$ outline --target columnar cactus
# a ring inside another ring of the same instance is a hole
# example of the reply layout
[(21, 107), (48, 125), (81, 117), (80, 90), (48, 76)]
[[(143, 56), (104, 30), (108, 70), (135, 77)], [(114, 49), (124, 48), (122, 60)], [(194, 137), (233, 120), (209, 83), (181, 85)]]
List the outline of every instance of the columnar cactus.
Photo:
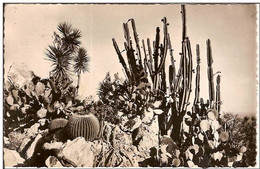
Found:
[(209, 94), (210, 108), (214, 108), (215, 96), (214, 87), (213, 72), (212, 64), (213, 62), (211, 47), (210, 41), (208, 38), (207, 43), (207, 58), (208, 70), (207, 68), (208, 73), (209, 89)]
[(221, 105), (220, 90), (220, 75), (218, 75), (217, 78), (216, 83), (217, 81), (216, 90), (216, 109), (218, 112), (219, 114), (220, 112)]
[[(147, 41), (142, 40), (143, 56), (144, 61), (142, 62), (140, 46), (135, 24), (134, 19), (130, 19), (134, 36), (135, 48), (134, 46), (129, 33), (128, 22), (123, 24), (125, 38), (126, 42), (124, 43), (128, 64), (125, 62), (121, 52), (118, 48), (117, 44), (114, 38), (112, 40), (120, 62), (124, 69), (130, 84), (137, 87), (142, 81), (144, 79), (148, 81), (150, 76), (152, 86), (153, 98), (152, 102), (157, 100), (161, 101), (161, 105), (158, 107), (164, 112), (158, 115), (159, 124), (159, 128), (161, 135), (166, 135), (171, 128), (171, 136), (174, 141), (180, 143), (180, 135), (181, 125), (183, 118), (187, 111), (187, 108), (190, 104), (189, 100), (192, 89), (192, 80), (193, 66), (191, 46), (186, 30), (186, 23), (185, 6), (181, 5), (182, 25), (182, 49), (180, 55), (179, 69), (177, 70), (175, 66), (175, 61), (173, 55), (173, 50), (171, 44), (170, 36), (168, 32), (168, 25), (166, 17), (162, 18), (163, 26), (163, 30), (162, 32), (163, 36), (161, 36), (161, 31), (159, 27), (156, 28), (155, 40), (151, 44), (151, 40), (147, 37)], [(207, 44), (208, 77), (209, 83), (209, 108), (215, 108), (215, 99), (213, 75), (213, 70), (212, 65), (213, 61), (211, 51), (210, 41), (208, 39)], [(201, 103), (204, 107), (199, 110), (200, 94), (200, 58), (199, 45), (196, 46), (197, 64), (196, 69), (195, 96), (192, 113), (205, 112), (206, 110), (205, 105)], [(166, 80), (165, 60), (168, 52), (170, 56), (171, 62), (169, 66), (168, 75), (169, 80)], [(171, 97), (170, 101), (167, 101), (166, 97)], [(165, 83), (169, 81), (169, 85)], [(143, 72), (142, 77), (140, 72)]]
[(70, 116), (68, 123), (66, 127), (68, 134), (68, 135), (70, 139), (74, 139), (78, 137), (84, 137), (86, 141), (93, 141), (96, 137), (97, 139), (100, 128), (99, 122), (97, 118), (92, 114), (90, 113), (91, 114), (84, 115), (72, 114), (74, 115)]
[(196, 74), (196, 79), (195, 94), (194, 105), (198, 103), (199, 102), (200, 90), (200, 49), (198, 44), (197, 43), (196, 48), (197, 61)]

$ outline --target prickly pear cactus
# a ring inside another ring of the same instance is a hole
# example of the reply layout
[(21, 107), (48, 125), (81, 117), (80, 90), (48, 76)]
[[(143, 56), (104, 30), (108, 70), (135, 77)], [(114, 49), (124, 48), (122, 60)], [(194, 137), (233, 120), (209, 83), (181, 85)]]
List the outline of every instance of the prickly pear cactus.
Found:
[(86, 141), (92, 141), (96, 138), (98, 137), (99, 129), (100, 127), (98, 119), (92, 114), (91, 113), (86, 115), (73, 114), (69, 119), (68, 123), (66, 127), (68, 134), (68, 135), (70, 139), (74, 139), (78, 137), (84, 137)]
[(56, 129), (63, 128), (65, 127), (68, 122), (68, 120), (62, 118), (58, 118), (53, 120), (52, 120), (49, 125), (48, 127), (50, 132), (51, 131), (52, 131)]

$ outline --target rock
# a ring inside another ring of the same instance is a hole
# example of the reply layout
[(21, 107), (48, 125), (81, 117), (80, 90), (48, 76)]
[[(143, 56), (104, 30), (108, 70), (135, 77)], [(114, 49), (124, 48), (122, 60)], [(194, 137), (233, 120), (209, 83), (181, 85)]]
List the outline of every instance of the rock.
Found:
[(19, 111), (20, 106), (18, 104), (14, 104), (10, 107), (10, 111)]
[(84, 140), (86, 139), (79, 137), (73, 140), (74, 141), (68, 140), (63, 146), (62, 151), (61, 149), (62, 159), (63, 159), (67, 160), (73, 163), (78, 167), (93, 167), (94, 160), (94, 156), (92, 151), (91, 150), (91, 143)]
[(141, 153), (142, 151), (146, 152), (145, 156), (149, 157), (150, 148), (154, 147), (158, 147), (158, 133), (159, 129), (158, 124), (158, 118), (156, 115), (155, 118), (151, 124), (151, 125), (142, 124), (139, 128), (139, 131), (137, 135), (137, 139), (138, 137), (142, 137), (142, 138), (138, 146), (138, 149)]
[(21, 112), (24, 114), (27, 114), (27, 111), (31, 106), (27, 104), (26, 104), (21, 108)]
[(22, 143), (23, 141), (27, 136), (25, 134), (18, 132), (12, 132), (8, 134), (8, 139), (10, 143), (8, 146), (8, 148), (13, 150), (17, 150)]
[(49, 167), (63, 167), (59, 160), (54, 156), (51, 156), (47, 158), (45, 162), (46, 166)]
[(61, 142), (55, 142), (51, 143), (45, 143), (43, 146), (43, 148), (47, 150), (56, 149), (60, 149), (62, 147), (63, 143)]
[(30, 144), (31, 139), (27, 137), (25, 138), (24, 138), (21, 144), (18, 149), (18, 152), (21, 153), (25, 148), (28, 144), (29, 142)]
[(39, 82), (38, 82), (35, 87), (35, 91), (37, 95), (38, 96), (43, 95), (45, 90), (45, 85), (43, 83)]
[(126, 149), (128, 147), (132, 145), (132, 138), (130, 134), (126, 134), (128, 133), (122, 131), (119, 127), (119, 126), (116, 125), (113, 131), (112, 130), (113, 134), (114, 140), (112, 140), (113, 147), (116, 149)]
[(95, 140), (91, 143), (93, 143), (91, 146), (91, 151), (92, 151), (94, 156), (95, 156), (99, 155), (102, 149), (102, 142), (99, 140)]
[(27, 159), (31, 158), (34, 153), (35, 149), (36, 146), (38, 141), (42, 136), (41, 134), (38, 134), (33, 142), (26, 152), (26, 157)]
[(4, 137), (4, 144), (7, 144), (5, 145), (10, 144), (10, 142), (8, 138), (6, 137)]
[(30, 127), (26, 132), (27, 136), (30, 137), (35, 137), (38, 133), (38, 129), (40, 126), (40, 124), (38, 123), (36, 123)]
[(47, 113), (47, 110), (45, 108), (41, 108), (41, 109), (37, 111), (37, 115), (39, 118), (43, 118), (46, 117)]
[(19, 153), (13, 150), (11, 150), (4, 148), (4, 166), (7, 167), (13, 167), (20, 163), (23, 163), (24, 161), (24, 159), (20, 157)]
[(144, 111), (144, 118), (142, 120), (143, 123), (151, 123), (154, 117), (153, 109), (149, 108), (149, 109)]
[(14, 100), (12, 96), (11, 95), (10, 93), (9, 95), (6, 99), (6, 101), (10, 106), (13, 105)]
[(44, 126), (46, 122), (46, 119), (39, 119), (38, 121), (40, 125), (40, 126)]
[(29, 68), (23, 63), (13, 63), (10, 67), (8, 71), (7, 76), (12, 82), (17, 84), (21, 87), (22, 86), (27, 82), (32, 80), (35, 76), (33, 72), (29, 70)]

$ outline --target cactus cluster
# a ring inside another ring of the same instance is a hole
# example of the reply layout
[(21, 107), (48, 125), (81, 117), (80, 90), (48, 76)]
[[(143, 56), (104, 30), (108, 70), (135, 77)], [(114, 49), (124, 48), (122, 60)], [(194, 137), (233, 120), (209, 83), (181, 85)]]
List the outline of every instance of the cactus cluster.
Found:
[[(171, 137), (178, 143), (180, 143), (181, 136), (181, 125), (183, 118), (187, 112), (187, 108), (190, 103), (190, 97), (192, 89), (193, 63), (191, 44), (186, 32), (186, 27), (185, 6), (181, 5), (182, 23), (182, 47), (180, 55), (180, 65), (178, 70), (176, 67), (169, 33), (168, 32), (168, 24), (166, 17), (162, 18), (163, 26), (163, 36), (161, 37), (161, 31), (159, 27), (156, 28), (156, 33), (155, 40), (151, 43), (151, 39), (142, 40), (143, 53), (142, 53), (134, 19), (130, 19), (134, 38), (131, 38), (129, 28), (129, 22), (124, 23), (123, 25), (125, 40), (124, 45), (125, 49), (121, 51), (118, 46), (115, 39), (113, 37), (112, 41), (120, 62), (123, 66), (126, 77), (130, 85), (135, 86), (139, 86), (142, 82), (146, 83), (151, 82), (152, 92), (152, 96), (149, 101), (161, 101), (161, 105), (158, 107), (164, 112), (159, 115), (159, 127), (161, 135), (166, 135), (170, 129), (171, 133)], [(196, 69), (195, 96), (192, 108), (192, 114), (206, 114), (206, 108), (217, 109), (219, 113), (221, 104), (220, 97), (220, 76), (217, 77), (217, 88), (215, 94), (214, 81), (214, 77), (212, 65), (213, 62), (210, 41), (211, 40), (207, 40), (207, 56), (208, 70), (209, 92), (209, 101), (205, 104), (201, 102), (200, 93), (200, 52), (199, 45), (196, 46), (197, 64)], [(171, 63), (168, 71), (166, 71), (166, 58), (168, 54), (170, 55)], [(125, 60), (122, 53), (126, 50), (127, 63)], [(168, 72), (168, 81), (165, 73)]]

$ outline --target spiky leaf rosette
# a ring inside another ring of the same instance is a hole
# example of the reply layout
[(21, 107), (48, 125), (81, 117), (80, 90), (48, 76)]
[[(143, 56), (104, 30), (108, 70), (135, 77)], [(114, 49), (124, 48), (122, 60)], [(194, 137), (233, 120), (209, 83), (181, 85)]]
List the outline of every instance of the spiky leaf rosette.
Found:
[(70, 117), (68, 123), (66, 127), (68, 134), (68, 136), (71, 138), (69, 139), (74, 139), (78, 137), (84, 137), (86, 141), (93, 141), (98, 135), (100, 127), (98, 119), (91, 113), (90, 114), (84, 115), (74, 114), (71, 116)]
[(90, 59), (89, 55), (88, 55), (86, 50), (83, 48), (79, 48), (78, 52), (74, 59), (75, 64), (74, 64), (73, 68), (74, 66), (74, 71), (75, 73), (79, 73), (83, 72), (84, 73), (89, 71), (89, 63)]
[(72, 27), (72, 25), (66, 22), (60, 22), (57, 28), (59, 31), (61, 35), (60, 37), (58, 34), (55, 35), (59, 36), (58, 39), (60, 39), (63, 47), (66, 49), (68, 49), (72, 52), (73, 52), (78, 48), (81, 43), (79, 39), (80, 39), (82, 35), (80, 30)]
[(53, 71), (52, 69), (51, 73), (52, 73), (54, 78), (59, 80), (63, 80), (67, 78), (68, 78), (69, 74), (71, 57), (71, 52), (68, 50), (63, 48), (59, 45), (55, 46), (56, 45), (49, 45), (49, 47), (47, 50), (46, 54), (48, 58), (46, 59), (52, 62)]

